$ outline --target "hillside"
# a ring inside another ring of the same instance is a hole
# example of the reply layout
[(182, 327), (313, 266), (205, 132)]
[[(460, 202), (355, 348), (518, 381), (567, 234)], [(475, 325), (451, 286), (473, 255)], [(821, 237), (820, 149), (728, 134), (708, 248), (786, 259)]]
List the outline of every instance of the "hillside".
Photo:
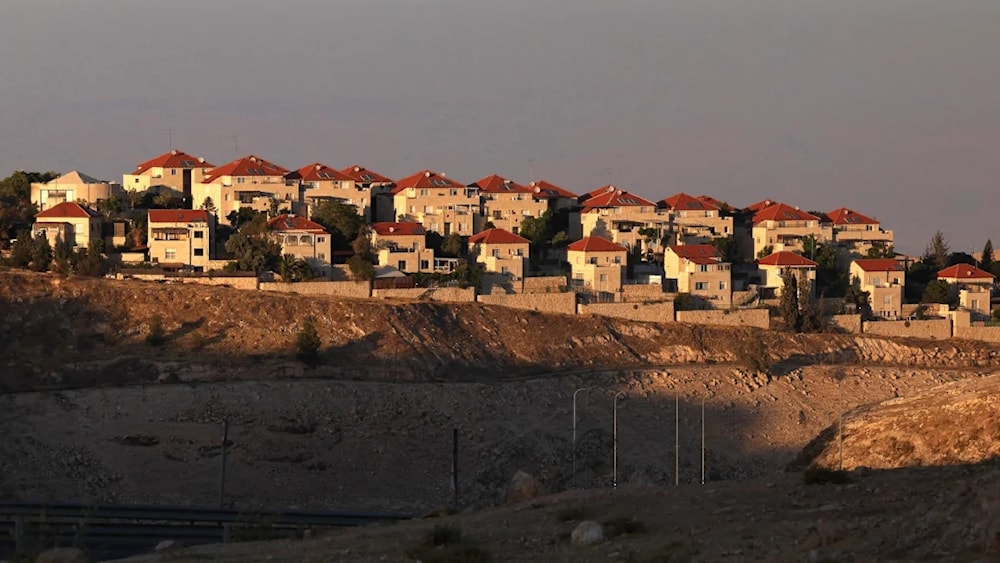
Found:
[[(741, 340), (760, 337), (767, 342), (777, 369), (820, 363), (905, 365), (919, 367), (987, 367), (1000, 359), (1000, 346), (966, 342), (906, 342), (846, 335), (797, 335), (741, 329), (639, 323), (594, 317), (549, 315), (476, 304), (452, 305), (417, 302), (362, 301), (243, 291), (229, 288), (81, 278), (63, 279), (51, 275), (5, 270), (0, 272), (0, 350), (7, 359), (0, 389), (19, 390), (174, 381), (269, 379), (307, 376), (390, 381), (492, 381), (593, 368), (612, 369), (660, 365), (733, 363)], [(324, 345), (322, 366), (308, 372), (293, 358), (295, 337), (305, 318), (313, 318)], [(160, 316), (168, 337), (164, 346), (150, 347), (143, 340), (155, 315)]]
[[(980, 379), (959, 381), (937, 388), (855, 409), (844, 416), (843, 447), (843, 468), (850, 469), (861, 467), (884, 469), (919, 466), (957, 465), (983, 462), (1000, 456), (1000, 375)], [(838, 467), (840, 462), (840, 444), (836, 425), (826, 429), (806, 446), (792, 467), (797, 469), (810, 465), (832, 468)]]

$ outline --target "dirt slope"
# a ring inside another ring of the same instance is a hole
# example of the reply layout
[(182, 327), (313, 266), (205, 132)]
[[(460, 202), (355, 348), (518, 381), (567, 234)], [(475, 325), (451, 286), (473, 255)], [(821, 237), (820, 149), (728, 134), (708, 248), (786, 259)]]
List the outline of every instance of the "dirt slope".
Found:
[[(980, 379), (960, 381), (918, 393), (859, 408), (845, 415), (843, 437), (843, 467), (890, 468), (976, 463), (1000, 457), (1000, 375)], [(803, 450), (793, 467), (797, 469), (812, 464), (830, 468), (840, 467), (839, 434), (835, 425), (826, 429)]]

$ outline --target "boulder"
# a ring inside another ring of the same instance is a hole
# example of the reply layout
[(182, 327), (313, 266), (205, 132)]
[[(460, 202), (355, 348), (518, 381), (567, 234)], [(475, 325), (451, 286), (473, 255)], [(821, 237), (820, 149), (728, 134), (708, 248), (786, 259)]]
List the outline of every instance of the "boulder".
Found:
[(530, 474), (520, 470), (515, 475), (507, 489), (506, 500), (507, 504), (514, 504), (533, 499), (545, 494), (544, 486), (537, 478)]
[(88, 563), (89, 560), (82, 550), (74, 548), (53, 548), (39, 554), (35, 561), (37, 563)]
[(581, 546), (592, 545), (602, 542), (604, 539), (604, 532), (601, 524), (594, 521), (583, 521), (571, 532), (571, 542), (575, 545)]

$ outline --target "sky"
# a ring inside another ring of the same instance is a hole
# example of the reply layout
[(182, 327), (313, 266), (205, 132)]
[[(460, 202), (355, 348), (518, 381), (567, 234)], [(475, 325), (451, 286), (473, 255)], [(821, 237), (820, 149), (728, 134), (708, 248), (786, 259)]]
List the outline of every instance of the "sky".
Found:
[(876, 217), (895, 232), (898, 250), (920, 254), (936, 229), (943, 230), (954, 251), (979, 251), (988, 237), (1000, 243), (1000, 13), (999, 0), (474, 0), (1, 0), (0, 9), (0, 170), (75, 170), (112, 180), (173, 146), (219, 165), (250, 153), (292, 169), (317, 161), (339, 168), (357, 163), (396, 179), (429, 167), (467, 184), (494, 172), (520, 182), (544, 179), (581, 194), (609, 183), (656, 201), (675, 193), (708, 194), (740, 207), (769, 197), (809, 210), (829, 211), (842, 205)]

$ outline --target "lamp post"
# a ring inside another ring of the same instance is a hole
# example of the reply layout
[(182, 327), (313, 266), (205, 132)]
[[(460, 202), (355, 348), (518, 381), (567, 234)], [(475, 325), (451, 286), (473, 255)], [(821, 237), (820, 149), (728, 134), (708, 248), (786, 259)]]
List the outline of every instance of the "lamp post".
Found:
[(613, 402), (613, 488), (617, 488), (617, 444), (618, 446), (617, 437), (617, 417), (618, 403), (619, 399), (625, 396), (624, 391), (620, 391), (615, 394)]
[(577, 395), (583, 391), (589, 391), (591, 387), (577, 388), (573, 394), (573, 410), (572, 433), (572, 461), (573, 465), (572, 469), (573, 483), (573, 487), (577, 489), (577, 464), (576, 455), (577, 449), (576, 445), (577, 437)]

